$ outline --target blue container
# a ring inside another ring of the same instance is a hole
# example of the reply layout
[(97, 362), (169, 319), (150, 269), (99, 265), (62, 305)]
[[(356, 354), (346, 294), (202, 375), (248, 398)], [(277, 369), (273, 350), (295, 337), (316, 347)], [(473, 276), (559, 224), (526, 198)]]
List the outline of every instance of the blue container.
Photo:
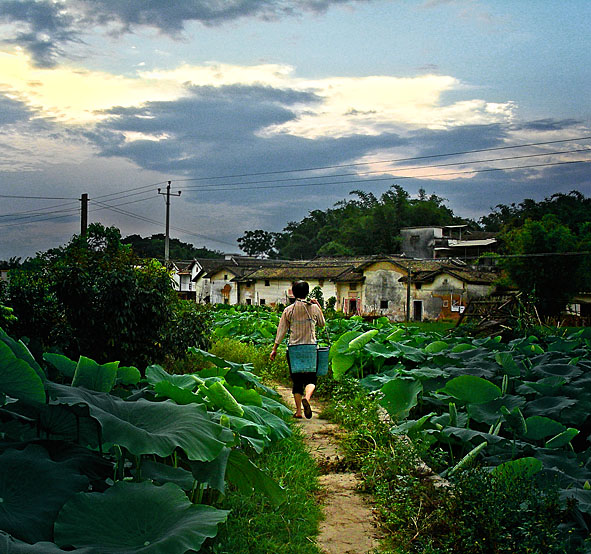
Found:
[(328, 371), (329, 359), (329, 353), (330, 347), (326, 346), (327, 347), (318, 347), (317, 352), (317, 375), (322, 376), (326, 375)]
[(288, 351), (290, 368), (292, 373), (311, 372), (316, 372), (317, 364), (317, 344), (301, 344), (299, 345), (292, 345), (288, 346)]

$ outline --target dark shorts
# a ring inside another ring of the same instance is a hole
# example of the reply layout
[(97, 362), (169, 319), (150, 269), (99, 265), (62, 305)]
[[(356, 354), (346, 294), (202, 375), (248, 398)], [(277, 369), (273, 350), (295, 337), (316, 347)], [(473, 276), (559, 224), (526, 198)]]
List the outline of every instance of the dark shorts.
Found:
[(312, 384), (317, 385), (317, 376), (316, 372), (300, 372), (292, 373), (290, 363), (289, 357), (289, 353), (287, 353), (287, 361), (290, 371), (290, 377), (293, 383), (292, 390), (292, 394), (304, 395), (304, 390), (307, 384)]

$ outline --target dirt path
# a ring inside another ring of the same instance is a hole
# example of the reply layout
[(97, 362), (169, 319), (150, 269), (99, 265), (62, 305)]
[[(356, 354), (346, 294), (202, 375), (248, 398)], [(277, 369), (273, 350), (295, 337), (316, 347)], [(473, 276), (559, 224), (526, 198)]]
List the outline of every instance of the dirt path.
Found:
[[(373, 524), (374, 519), (371, 506), (366, 496), (356, 490), (359, 480), (355, 474), (345, 471), (340, 471), (342, 465), (337, 446), (337, 437), (340, 431), (338, 426), (318, 417), (318, 412), (322, 412), (322, 404), (313, 398), (312, 406), (314, 413), (312, 419), (308, 420), (303, 419), (300, 424), (306, 436), (306, 443), (310, 452), (316, 460), (322, 472), (319, 481), (323, 489), (321, 499), (324, 510), (325, 520), (321, 522), (318, 543), (319, 547), (327, 554), (366, 554), (378, 546), (378, 533)], [(278, 390), (288, 405), (293, 407), (293, 398), (290, 390), (284, 387), (278, 387)]]

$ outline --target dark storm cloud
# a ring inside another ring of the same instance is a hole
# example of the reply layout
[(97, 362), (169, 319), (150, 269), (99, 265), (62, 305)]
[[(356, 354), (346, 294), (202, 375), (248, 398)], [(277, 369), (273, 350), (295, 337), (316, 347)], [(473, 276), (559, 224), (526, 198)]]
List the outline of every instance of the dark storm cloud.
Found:
[[(279, 171), (289, 168), (304, 168), (343, 163), (374, 149), (401, 145), (402, 141), (397, 135), (361, 136), (335, 138), (310, 139), (284, 134), (266, 136), (261, 132), (269, 126), (283, 124), (297, 118), (291, 107), (295, 104), (314, 104), (320, 100), (312, 93), (275, 89), (259, 86), (228, 86), (224, 87), (191, 87), (190, 96), (174, 101), (148, 103), (138, 108), (116, 108), (102, 113), (109, 115), (89, 137), (100, 149), (101, 155), (127, 158), (142, 167), (161, 171), (188, 174), (193, 176), (264, 171)], [(125, 141), (125, 134), (142, 133), (161, 140), (143, 140)]]
[(23, 103), (5, 96), (4, 97), (0, 91), (0, 126), (3, 125), (12, 124), (29, 120), (32, 114), (28, 107)]
[(519, 130), (544, 131), (559, 131), (571, 128), (581, 124), (583, 122), (572, 119), (557, 120), (551, 119), (543, 119), (524, 123), (518, 126), (513, 126), (512, 129)]
[(56, 57), (62, 53), (62, 46), (69, 42), (78, 40), (77, 20), (65, 12), (65, 4), (55, 3), (50, 1), (18, 0), (4, 0), (0, 5), (0, 22), (15, 24), (16, 30), (12, 37), (4, 38), (3, 42), (20, 46), (29, 52), (39, 67), (50, 67), (54, 65)]
[(117, 34), (131, 32), (134, 27), (143, 26), (151, 27), (171, 36), (178, 35), (187, 23), (196, 22), (211, 26), (218, 25), (241, 18), (250, 17), (269, 20), (289, 16), (297, 16), (306, 12), (323, 13), (335, 4), (365, 3), (373, 0), (185, 0), (181, 1), (159, 0), (66, 0), (59, 2), (48, 0), (3, 0), (0, 4), (0, 22), (13, 24), (15, 28), (13, 35), (2, 40), (6, 43), (19, 45), (28, 51), (38, 66), (49, 67), (54, 65), (68, 43), (80, 40), (85, 31), (95, 26), (108, 26), (111, 32)]

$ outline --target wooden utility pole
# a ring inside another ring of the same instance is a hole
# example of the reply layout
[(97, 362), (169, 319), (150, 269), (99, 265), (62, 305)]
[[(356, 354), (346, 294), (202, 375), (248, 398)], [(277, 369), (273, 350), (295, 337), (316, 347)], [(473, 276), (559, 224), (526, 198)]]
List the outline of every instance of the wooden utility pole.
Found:
[(87, 231), (88, 221), (88, 193), (83, 193), (80, 198), (81, 206), (81, 235), (85, 235)]
[[(158, 190), (158, 194), (166, 196), (165, 200), (166, 204), (166, 211), (165, 234), (165, 265), (168, 269), (169, 263), (169, 248), (170, 210), (171, 181), (167, 182), (166, 192), (161, 192), (160, 187)], [(181, 196), (181, 190), (175, 195), (177, 196)]]

